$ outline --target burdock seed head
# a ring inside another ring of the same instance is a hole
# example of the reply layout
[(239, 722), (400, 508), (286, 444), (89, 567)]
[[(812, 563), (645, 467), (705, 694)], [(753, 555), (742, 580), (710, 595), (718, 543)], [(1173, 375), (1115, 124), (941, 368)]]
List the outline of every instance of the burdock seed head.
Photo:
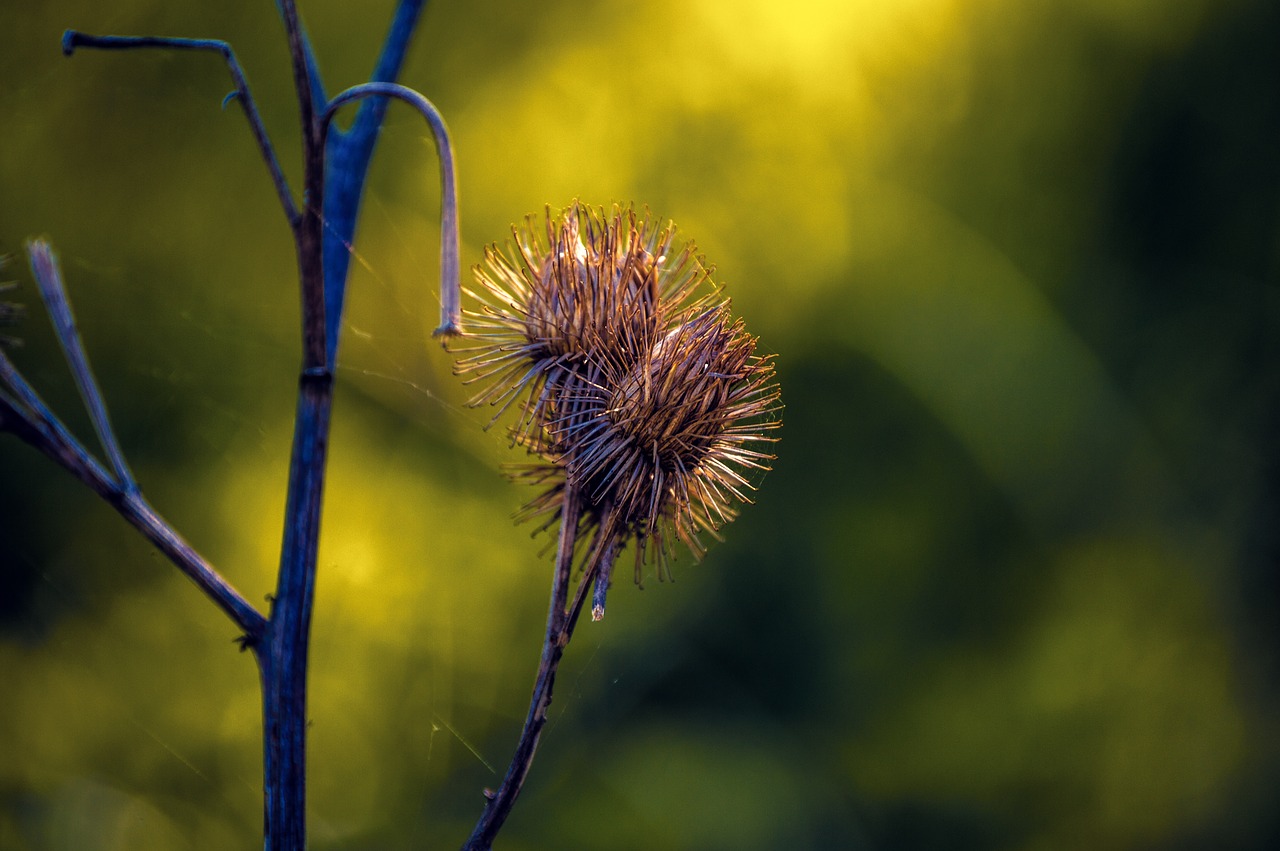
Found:
[(576, 204), (554, 216), (549, 210), (544, 225), (530, 217), (503, 250), (491, 246), (475, 272), (477, 309), (468, 313), (471, 345), (463, 350), (456, 371), (482, 386), (470, 404), (520, 408), (511, 436), (539, 459), (514, 475), (543, 489), (522, 512), (522, 517), (545, 516), (549, 526), (561, 515), (565, 491), (569, 486), (580, 502), (579, 531), (596, 530), (595, 558), (635, 540), (637, 582), (647, 552), (656, 552), (660, 578), (674, 537), (699, 557), (704, 553), (703, 532), (718, 538), (717, 529), (733, 518), (773, 456), (767, 452), (782, 407), (771, 358), (755, 355), (757, 341), (732, 314), (691, 242), (676, 249), (674, 226), (658, 227), (631, 208), (598, 209)]
[(575, 415), (549, 425), (566, 477), (578, 483), (589, 506), (607, 506), (617, 534), (637, 539), (638, 568), (648, 541), (653, 538), (661, 559), (670, 530), (699, 558), (707, 549), (699, 536), (702, 531), (715, 536), (717, 528), (736, 517), (736, 502), (749, 502), (752, 472), (765, 470), (772, 456), (751, 446), (769, 440), (765, 432), (777, 426), (778, 394), (770, 361), (754, 356), (756, 340), (745, 332), (742, 322), (731, 319), (727, 303), (679, 313), (648, 343), (625, 353), (626, 357), (602, 357), (599, 371), (571, 401)]
[(542, 447), (542, 425), (553, 417), (548, 410), (565, 385), (586, 372), (587, 360), (604, 347), (616, 346), (621, 340), (652, 337), (661, 304), (682, 302), (708, 276), (689, 246), (671, 255), (674, 227), (659, 229), (630, 209), (614, 208), (610, 213), (576, 204), (555, 216), (548, 208), (545, 223), (527, 216), (523, 228), (515, 227), (504, 252), (495, 245), (486, 249), (484, 265), (474, 268), (478, 288), (465, 291), (480, 304), (477, 310), (467, 312), (470, 344), (452, 348), (462, 354), (455, 372), (483, 386), (470, 404), (496, 406), (495, 419), (516, 400), (521, 400), (522, 417), (512, 436), (531, 447)]

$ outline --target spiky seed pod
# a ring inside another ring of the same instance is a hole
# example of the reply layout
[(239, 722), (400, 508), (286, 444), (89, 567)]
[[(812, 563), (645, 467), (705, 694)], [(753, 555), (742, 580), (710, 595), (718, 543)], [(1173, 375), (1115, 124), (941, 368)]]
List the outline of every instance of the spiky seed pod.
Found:
[(503, 252), (491, 246), (476, 269), (478, 310), (468, 313), (473, 332), (455, 371), (483, 385), (470, 404), (521, 408), (512, 437), (540, 459), (517, 470), (513, 477), (541, 488), (518, 518), (547, 517), (541, 529), (557, 521), (566, 484), (572, 483), (582, 502), (578, 532), (597, 531), (593, 552), (607, 565), (623, 543), (635, 539), (637, 580), (651, 540), (662, 577), (672, 537), (684, 542), (697, 558), (706, 551), (700, 533), (712, 534), (737, 515), (736, 503), (748, 502), (754, 474), (767, 469), (772, 456), (759, 448), (771, 442), (781, 404), (771, 359), (755, 356), (756, 341), (732, 315), (691, 242), (673, 253), (675, 227), (657, 228), (630, 208), (606, 211), (575, 204), (556, 217), (548, 210), (545, 229), (529, 218)]
[(752, 471), (765, 471), (773, 456), (752, 447), (770, 441), (780, 403), (771, 360), (753, 355), (758, 340), (746, 333), (742, 320), (733, 320), (727, 303), (684, 311), (651, 343), (626, 352), (624, 357), (602, 356), (598, 378), (569, 402), (575, 415), (548, 426), (562, 452), (559, 461), (568, 479), (577, 482), (590, 506), (608, 506), (619, 536), (636, 539), (637, 578), (649, 539), (655, 543), (661, 569), (671, 530), (699, 559), (707, 548), (698, 535), (703, 531), (718, 538), (717, 529), (737, 516), (736, 502), (750, 502)]
[(522, 228), (515, 228), (504, 252), (492, 245), (485, 251), (485, 263), (474, 270), (479, 287), (466, 292), (480, 305), (478, 310), (467, 312), (469, 345), (451, 347), (462, 355), (455, 371), (469, 383), (484, 384), (470, 404), (496, 406), (495, 420), (519, 398), (522, 415), (512, 435), (517, 441), (536, 448), (542, 445), (541, 423), (552, 416), (546, 407), (583, 371), (588, 354), (621, 339), (653, 336), (659, 303), (679, 303), (708, 276), (689, 246), (672, 257), (673, 226), (659, 229), (630, 209), (615, 208), (610, 212), (575, 204), (556, 217), (548, 208), (545, 226), (530, 215)]

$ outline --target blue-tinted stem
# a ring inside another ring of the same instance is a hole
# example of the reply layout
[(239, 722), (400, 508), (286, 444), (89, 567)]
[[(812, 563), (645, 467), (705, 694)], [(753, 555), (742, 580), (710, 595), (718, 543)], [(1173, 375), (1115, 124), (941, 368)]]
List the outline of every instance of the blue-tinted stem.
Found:
[(100, 442), (106, 453), (120, 489), (125, 492), (136, 492), (138, 487), (129, 468), (110, 422), (102, 395), (89, 364), (66, 292), (56, 255), (45, 240), (32, 240), (27, 247), (30, 265), (68, 365)]
[[(335, 161), (327, 163), (325, 129), (320, 119), (325, 103), (311, 49), (292, 0), (278, 0), (292, 61), (303, 133), (304, 205), (294, 231), (301, 289), (303, 354), (286, 502), (285, 522), (277, 587), (263, 641), (255, 647), (263, 690), (265, 845), (266, 851), (304, 851), (306, 844), (306, 786), (307, 678), (309, 639), (332, 402), (333, 369), (346, 275), (345, 250), (350, 241), (381, 112), (367, 120), (368, 146), (337, 153)], [(383, 53), (393, 57), (389, 74), (398, 72), (421, 2), (403, 2)], [(335, 240), (343, 247), (344, 263), (326, 269), (325, 244)], [(324, 217), (332, 209), (340, 222), (327, 233)]]
[[(325, 276), (326, 337), (330, 368), (335, 365), (350, 261), (350, 248), (353, 242), (369, 165), (387, 106), (384, 98), (365, 100), (350, 128), (345, 131), (330, 130), (326, 145), (323, 252)], [(424, 0), (400, 0), (382, 50), (370, 79), (370, 83), (391, 83), (398, 78), (414, 31), (424, 5)]]
[(294, 200), (249, 88), (243, 71), (231, 47), (227, 42), (219, 40), (145, 36), (95, 36), (68, 29), (63, 36), (62, 44), (64, 55), (71, 56), (77, 47), (107, 50), (155, 49), (208, 51), (219, 53), (224, 58), (235, 87), (229, 98), (234, 98), (240, 103), (265, 163), (269, 171), (283, 209), (291, 226), (296, 226), (298, 214)]
[(443, 118), (433, 104), (416, 91), (394, 83), (374, 82), (354, 87), (339, 94), (330, 102), (322, 118), (322, 123), (328, 127), (338, 107), (355, 100), (384, 101), (388, 96), (401, 99), (418, 110), (428, 122), (437, 150), (440, 166), (441, 198), (441, 283), (441, 322), (434, 335), (451, 335), (460, 334), (460, 293), (459, 240), (456, 171), (450, 139)]

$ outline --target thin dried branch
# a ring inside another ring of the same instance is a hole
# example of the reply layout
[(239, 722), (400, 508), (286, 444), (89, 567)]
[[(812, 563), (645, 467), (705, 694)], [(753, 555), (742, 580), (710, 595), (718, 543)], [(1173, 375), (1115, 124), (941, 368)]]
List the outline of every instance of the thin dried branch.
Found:
[[(252, 647), (260, 670), (263, 694), (265, 835), (266, 851), (301, 851), (305, 848), (306, 694), (309, 636), (332, 401), (333, 375), (350, 246), (369, 161), (385, 111), (383, 96), (365, 106), (349, 133), (328, 135), (329, 112), (315, 57), (293, 0), (276, 0), (288, 42), (302, 128), (304, 182), (301, 208), (295, 203), (233, 51), (226, 42), (183, 38), (95, 36), (68, 30), (62, 44), (68, 56), (78, 47), (113, 50), (144, 48), (217, 51), (224, 57), (236, 87), (229, 97), (241, 102), (292, 228), (299, 269), (303, 350), (280, 566), (271, 614), (266, 619), (250, 606), (167, 525), (141, 497), (111, 431), (106, 410), (83, 355), (51, 252), (35, 250), (32, 257), (74, 373), (115, 472), (110, 474), (68, 432), (0, 352), (0, 426), (36, 446), (103, 496), (198, 583), (245, 631), (244, 645)], [(396, 89), (347, 94), (338, 104), (374, 93), (424, 101), (419, 94), (394, 86), (424, 0), (401, 0), (374, 72), (375, 85)], [(456, 194), (451, 151), (438, 112), (426, 104), (441, 153), (448, 207), (443, 267), (453, 270), (448, 330), (458, 327)]]
[[(327, 346), (331, 360), (336, 360), (349, 266), (367, 173), (387, 106), (386, 98), (371, 98), (364, 101), (349, 129), (344, 132), (331, 126), (325, 145), (327, 161), (327, 182), (324, 203), (324, 262)], [(387, 32), (382, 51), (369, 78), (369, 82), (395, 82), (406, 59), (408, 48), (424, 5), (423, 0), (401, 0)], [(313, 85), (319, 99), (325, 97), (313, 74)]]
[[(299, 33), (302, 52), (302, 60), (305, 66), (311, 89), (318, 103), (326, 100), (325, 90), (320, 73), (318, 63), (305, 28), (300, 21), (295, 21)], [(282, 19), (286, 21), (284, 3), (280, 0), (276, 0), (275, 4)], [(295, 56), (293, 60), (295, 66), (297, 61)]]
[(116, 477), (116, 483), (125, 494), (137, 491), (138, 486), (128, 466), (107, 414), (103, 397), (88, 363), (63, 281), (56, 255), (45, 240), (31, 240), (27, 245), (30, 266), (53, 324), (56, 335), (91, 421)]
[(433, 333), (437, 336), (455, 336), (461, 333), (460, 306), (459, 234), (458, 230), (456, 173), (450, 137), (442, 116), (432, 103), (419, 93), (402, 85), (376, 82), (352, 87), (335, 96), (327, 106), (321, 118), (323, 127), (328, 128), (336, 112), (342, 105), (360, 99), (393, 97), (402, 100), (415, 108), (423, 115), (431, 129), (439, 157), (442, 199), (441, 208), (441, 324)]
[(60, 465), (110, 504), (149, 541), (161, 551), (237, 624), (244, 634), (245, 646), (256, 644), (264, 634), (266, 619), (151, 507), (137, 489), (127, 489), (92, 456), (57, 418), (23, 378), (4, 352), (0, 349), (0, 382), (12, 395), (0, 394), (0, 429), (7, 430)]
[(297, 94), (303, 143), (304, 207), (294, 231), (301, 300), (302, 361), (287, 486), (283, 539), (275, 593), (264, 639), (255, 650), (263, 696), (264, 750), (264, 830), (266, 851), (303, 851), (306, 847), (306, 792), (307, 678), (310, 629), (332, 404), (332, 353), (327, 346), (322, 214), (325, 194), (324, 136), (317, 120), (317, 104), (324, 102), (312, 83), (319, 79), (293, 0), (281, 0), (278, 4), (285, 28)]
[(55, 461), (101, 497), (110, 500), (123, 491), (117, 481), (79, 442), (61, 422), (25, 379), (4, 352), (0, 349), (0, 384), (10, 395), (0, 395), (1, 409), (0, 427), (14, 434)]
[(323, 132), (318, 118), (322, 95), (313, 88), (314, 61), (293, 0), (279, 0), (278, 6), (284, 23), (298, 102), (302, 137), (304, 181), (304, 207), (294, 232), (300, 282), (302, 315), (303, 375), (322, 380), (331, 372), (333, 361), (326, 337), (326, 303), (323, 267), (323, 214), (326, 183)]
[(105, 50), (124, 50), (154, 48), (173, 50), (213, 51), (223, 55), (235, 87), (224, 103), (233, 98), (240, 103), (276, 189), (281, 204), (291, 227), (297, 228), (299, 214), (291, 192), (251, 94), (244, 74), (231, 46), (223, 40), (142, 36), (96, 36), (68, 29), (64, 34), (62, 42), (64, 55), (71, 56), (77, 47)]
[(531, 767), (552, 698), (555, 676), (567, 642), (565, 630), (567, 622), (566, 606), (581, 506), (580, 495), (575, 487), (565, 487), (563, 495), (561, 523), (549, 611), (540, 664), (527, 717), (511, 762), (498, 791), (485, 790), (486, 803), (484, 811), (464, 847), (464, 851), (487, 851), (513, 807)]

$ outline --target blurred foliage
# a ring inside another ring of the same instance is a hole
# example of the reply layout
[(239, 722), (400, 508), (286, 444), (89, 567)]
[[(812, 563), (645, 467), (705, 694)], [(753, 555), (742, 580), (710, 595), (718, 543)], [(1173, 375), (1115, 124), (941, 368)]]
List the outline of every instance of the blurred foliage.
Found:
[[(503, 848), (1269, 848), (1280, 844), (1276, 561), (1280, 551), (1280, 156), (1280, 7), (1265, 0), (1048, 0), (540, 2), (431, 2), (403, 79), (438, 103), (457, 138), (465, 261), (544, 204), (636, 202), (674, 219), (713, 261), (750, 328), (777, 353), (787, 413), (779, 459), (758, 498), (702, 565), (676, 564), (678, 583), (615, 590), (605, 622), (583, 626), (568, 654), (539, 761), (502, 839)], [(59, 53), (61, 30), (222, 37), (234, 43), (295, 186), (299, 145), (285, 49), (272, 3), (0, 3), (0, 254), (41, 233), (59, 247), (83, 333), (132, 464), (153, 503), (253, 600), (272, 588), (299, 353), (296, 280), (287, 229), (239, 111), (217, 109), (229, 82), (214, 56)], [(311, 834), (315, 849), (448, 847), (462, 840), (511, 754), (535, 669), (550, 557), (508, 518), (524, 497), (496, 472), (511, 455), (449, 374), (449, 359), (428, 340), (436, 304), (436, 164), (420, 118), (393, 107), (380, 143), (357, 243), (340, 371), (311, 669)], [(233, 627), (106, 508), (17, 440), (0, 440), (0, 849), (251, 848), (261, 828), (259, 708), (253, 660), (235, 652)], [(331, 92), (364, 79), (394, 4), (302, 3)], [(82, 435), (89, 433), (25, 270), (11, 268), (29, 312), (16, 356), (30, 379)]]

